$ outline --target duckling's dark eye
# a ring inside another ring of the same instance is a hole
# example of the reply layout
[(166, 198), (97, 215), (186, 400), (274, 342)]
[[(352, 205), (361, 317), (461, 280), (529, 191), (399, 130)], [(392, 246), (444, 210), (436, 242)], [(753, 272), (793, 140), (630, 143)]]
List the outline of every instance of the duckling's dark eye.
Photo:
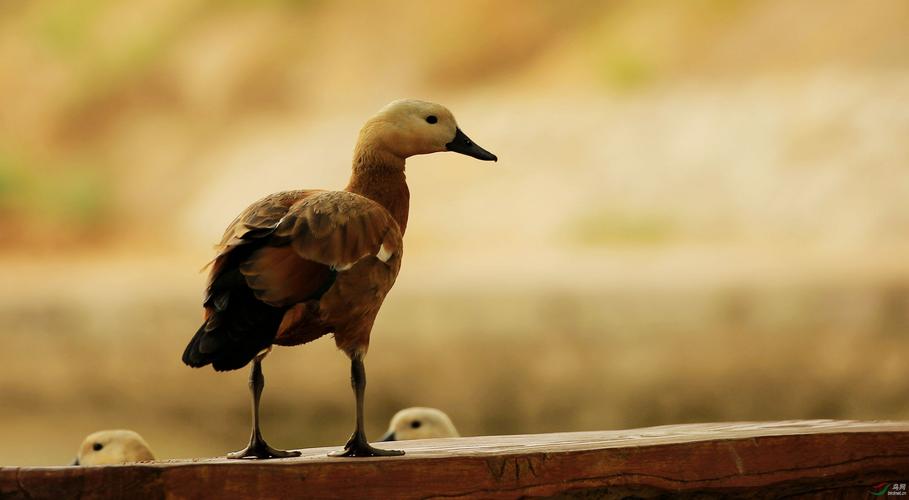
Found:
[(93, 444), (92, 449), (95, 451), (99, 451), (103, 448), (103, 444), (97, 442)]
[(438, 118), (434, 115), (431, 115), (426, 117), (426, 121), (431, 124), (434, 124), (438, 122)]
[(416, 420), (412, 422), (411, 423), (410, 427), (416, 429), (421, 427), (421, 421), (417, 420)]

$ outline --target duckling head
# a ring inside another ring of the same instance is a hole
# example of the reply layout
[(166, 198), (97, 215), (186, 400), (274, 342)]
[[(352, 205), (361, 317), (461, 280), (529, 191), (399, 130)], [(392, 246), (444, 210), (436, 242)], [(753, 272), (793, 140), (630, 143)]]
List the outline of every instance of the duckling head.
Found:
[(398, 411), (391, 420), (387, 433), (382, 437), (382, 441), (459, 437), (458, 432), (447, 414), (435, 408), (413, 407)]
[(389, 103), (365, 124), (360, 133), (357, 150), (363, 152), (371, 149), (373, 153), (385, 153), (401, 159), (416, 155), (447, 151), (453, 151), (486, 161), (497, 161), (497, 157), (475, 143), (461, 131), (451, 112), (443, 106), (434, 103), (412, 99), (403, 99)]
[(96, 465), (117, 464), (155, 460), (153, 455), (144, 439), (136, 432), (129, 430), (104, 430), (93, 433), (86, 437), (79, 449), (74, 465)]

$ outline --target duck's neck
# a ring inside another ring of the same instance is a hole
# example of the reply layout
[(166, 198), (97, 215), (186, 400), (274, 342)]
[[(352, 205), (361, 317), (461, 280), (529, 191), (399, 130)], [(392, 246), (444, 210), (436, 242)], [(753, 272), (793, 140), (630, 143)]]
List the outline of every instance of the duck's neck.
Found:
[(366, 197), (382, 205), (398, 223), (402, 234), (406, 230), (409, 208), (409, 192), (405, 176), (405, 161), (397, 156), (382, 153), (358, 147), (354, 157), (352, 175), (345, 190)]

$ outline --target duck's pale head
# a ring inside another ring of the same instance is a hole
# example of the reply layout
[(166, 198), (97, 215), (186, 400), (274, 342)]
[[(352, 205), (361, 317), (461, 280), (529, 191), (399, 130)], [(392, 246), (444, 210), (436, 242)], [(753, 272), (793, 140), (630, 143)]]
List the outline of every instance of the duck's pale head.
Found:
[(412, 99), (403, 99), (389, 103), (364, 125), (360, 133), (358, 149), (368, 149), (378, 152), (389, 154), (401, 159), (416, 155), (447, 151), (453, 151), (486, 161), (496, 161), (498, 157), (476, 144), (461, 131), (451, 112), (443, 106), (434, 103)]
[(91, 434), (85, 438), (80, 447), (73, 465), (100, 465), (128, 463), (155, 460), (146, 441), (136, 432), (129, 430), (103, 430)]
[(387, 433), (383, 436), (382, 441), (460, 437), (449, 416), (437, 408), (413, 407), (402, 410), (395, 414), (391, 421)]

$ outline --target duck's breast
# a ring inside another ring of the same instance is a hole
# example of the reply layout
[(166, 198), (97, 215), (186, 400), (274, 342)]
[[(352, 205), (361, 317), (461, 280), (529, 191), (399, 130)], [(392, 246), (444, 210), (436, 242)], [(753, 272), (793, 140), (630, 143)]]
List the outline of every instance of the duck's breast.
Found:
[(374, 321), (387, 294), (394, 284), (401, 265), (402, 248), (399, 244), (397, 251), (384, 261), (377, 256), (364, 258), (347, 271), (339, 272), (334, 286), (320, 299), (320, 309), (325, 322), (332, 325), (338, 347), (349, 353), (368, 345), (369, 337)]

